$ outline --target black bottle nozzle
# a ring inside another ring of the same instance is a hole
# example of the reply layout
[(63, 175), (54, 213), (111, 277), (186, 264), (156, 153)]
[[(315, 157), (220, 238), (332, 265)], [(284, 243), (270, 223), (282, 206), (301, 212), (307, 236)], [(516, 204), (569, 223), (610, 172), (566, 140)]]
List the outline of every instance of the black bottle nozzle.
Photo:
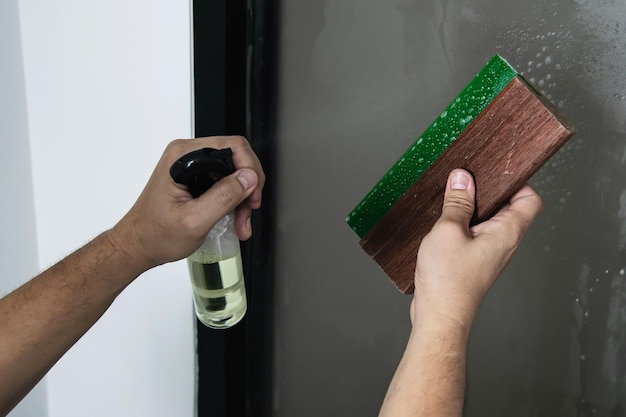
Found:
[(184, 155), (173, 164), (170, 169), (170, 174), (173, 180), (177, 183), (186, 185), (192, 197), (197, 198), (222, 178), (236, 171), (232, 163), (232, 150), (228, 148), (223, 149), (203, 148), (191, 152)]

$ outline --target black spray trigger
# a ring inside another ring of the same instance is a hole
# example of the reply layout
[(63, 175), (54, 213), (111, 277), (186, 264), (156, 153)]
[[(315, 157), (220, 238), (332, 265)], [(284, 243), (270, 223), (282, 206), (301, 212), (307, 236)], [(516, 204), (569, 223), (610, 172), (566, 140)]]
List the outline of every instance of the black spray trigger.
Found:
[(234, 173), (235, 169), (232, 163), (232, 152), (230, 148), (221, 149), (203, 148), (191, 152), (186, 154), (177, 160), (170, 168), (170, 175), (175, 182), (181, 184), (186, 185), (192, 197), (197, 198), (210, 188), (218, 181), (224, 177)]

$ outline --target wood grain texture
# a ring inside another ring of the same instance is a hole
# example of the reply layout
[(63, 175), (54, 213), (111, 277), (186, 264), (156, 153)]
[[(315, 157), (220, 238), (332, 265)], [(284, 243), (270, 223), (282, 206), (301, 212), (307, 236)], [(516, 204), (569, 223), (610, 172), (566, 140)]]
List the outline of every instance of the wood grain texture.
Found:
[(535, 91), (525, 80), (518, 76), (509, 83), (432, 165), (385, 214), (360, 242), (361, 246), (380, 266), (401, 292), (408, 294), (414, 291), (414, 272), (417, 253), (420, 243), (440, 216), (447, 175), (455, 168), (464, 168), (473, 174), (476, 184), (476, 211), (472, 224), (487, 220), (575, 133), (572, 125), (542, 96)]

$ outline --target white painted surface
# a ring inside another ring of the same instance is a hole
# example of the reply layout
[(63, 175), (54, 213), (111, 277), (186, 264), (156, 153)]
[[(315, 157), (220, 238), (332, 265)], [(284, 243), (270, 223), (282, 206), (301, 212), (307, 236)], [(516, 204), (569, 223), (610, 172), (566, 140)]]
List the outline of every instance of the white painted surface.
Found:
[[(188, 2), (170, 0), (86, 2), (81, 0), (22, 0), (20, 10), (27, 104), (28, 110), (39, 258), (42, 268), (50, 265), (114, 224), (131, 206), (143, 187), (166, 144), (176, 137), (191, 137), (190, 11)], [(190, 287), (184, 264), (177, 263), (152, 270), (142, 276), (123, 293), (98, 323), (67, 353), (47, 376), (49, 416), (192, 416), (194, 409), (194, 331)]]
[[(0, 278), (0, 297), (11, 291), (36, 274), (38, 267), (30, 154), (28, 138), (28, 127), (20, 35), (18, 4), (18, 0), (5, 0), (0, 2), (0, 55), (2, 59), (0, 70), (0, 185), (3, 197), (0, 206)], [(44, 380), (10, 413), (11, 417), (47, 416), (46, 384)]]

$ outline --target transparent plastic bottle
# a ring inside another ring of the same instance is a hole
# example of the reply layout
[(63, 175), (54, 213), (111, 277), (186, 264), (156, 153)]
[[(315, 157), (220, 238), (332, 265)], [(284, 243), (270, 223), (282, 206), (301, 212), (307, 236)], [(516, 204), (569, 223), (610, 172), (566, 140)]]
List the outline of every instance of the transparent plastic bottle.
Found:
[[(194, 296), (194, 304), (197, 318), (208, 327), (220, 329), (228, 328), (241, 321), (247, 311), (247, 305), (239, 240), (234, 226), (235, 212), (233, 211), (221, 218), (209, 232), (200, 248), (187, 258)], [(230, 148), (220, 149), (202, 148), (181, 156), (170, 168), (170, 175), (175, 182), (187, 186), (192, 197), (198, 198), (222, 178), (236, 171), (232, 163), (232, 152)]]
[(196, 315), (201, 322), (212, 328), (228, 328), (239, 322), (245, 315), (247, 307), (239, 240), (234, 227), (235, 212), (231, 212), (219, 221), (208, 234), (202, 246), (187, 259), (194, 295), (194, 300)]

